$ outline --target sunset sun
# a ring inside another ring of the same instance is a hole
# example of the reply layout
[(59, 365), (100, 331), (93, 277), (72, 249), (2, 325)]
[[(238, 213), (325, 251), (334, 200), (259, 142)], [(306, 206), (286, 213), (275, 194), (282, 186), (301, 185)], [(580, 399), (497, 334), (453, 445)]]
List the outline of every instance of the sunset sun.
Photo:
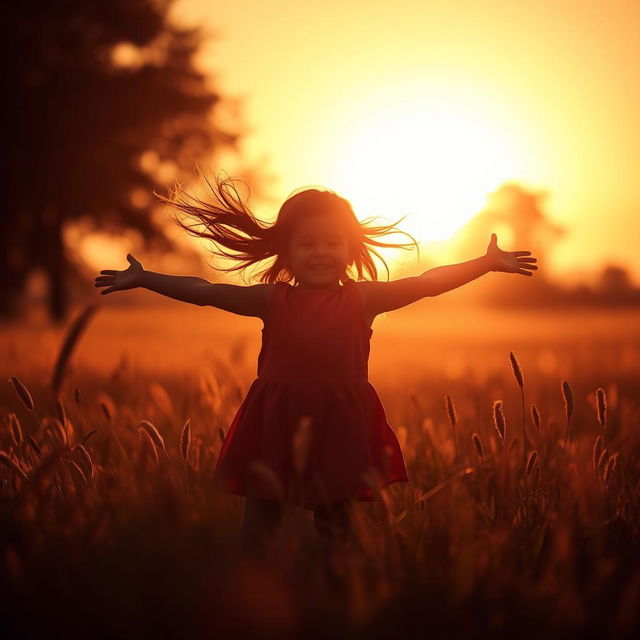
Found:
[(410, 105), (404, 104), (380, 111), (358, 122), (340, 150), (339, 161), (342, 187), (361, 217), (377, 215), (395, 219), (408, 213), (401, 227), (422, 242), (443, 241), (450, 237), (483, 207), (486, 195), (511, 175), (516, 166), (513, 141), (501, 127), (501, 123), (493, 121), (487, 114), (474, 112), (473, 108), (444, 103), (433, 105), (416, 103)]

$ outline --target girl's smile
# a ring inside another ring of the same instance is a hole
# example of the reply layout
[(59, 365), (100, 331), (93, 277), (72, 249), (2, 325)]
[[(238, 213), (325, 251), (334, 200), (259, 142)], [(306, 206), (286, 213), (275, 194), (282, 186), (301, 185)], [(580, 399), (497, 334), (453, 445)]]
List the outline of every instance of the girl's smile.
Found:
[(292, 271), (301, 287), (326, 288), (336, 284), (345, 271), (348, 263), (348, 246), (346, 236), (337, 225), (335, 219), (327, 215), (313, 215), (300, 221), (292, 235), (289, 247), (289, 259)]

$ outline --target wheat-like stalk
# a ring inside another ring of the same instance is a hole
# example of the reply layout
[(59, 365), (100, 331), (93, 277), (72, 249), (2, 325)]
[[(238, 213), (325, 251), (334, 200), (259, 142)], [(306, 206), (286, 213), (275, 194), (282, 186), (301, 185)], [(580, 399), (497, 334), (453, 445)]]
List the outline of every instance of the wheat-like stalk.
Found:
[(596, 465), (596, 471), (600, 473), (600, 469), (601, 469), (608, 456), (608, 452), (607, 448), (604, 448), (601, 452)]
[(565, 408), (565, 414), (568, 421), (573, 413), (574, 405), (574, 401), (572, 389), (567, 381), (563, 381), (561, 385)]
[(563, 395), (565, 409), (565, 413), (567, 424), (562, 452), (562, 460), (563, 458), (566, 445), (569, 434), (570, 424), (570, 420), (573, 413), (574, 406), (573, 393), (568, 381), (563, 381), (561, 385), (562, 397)]
[(472, 435), (472, 441), (475, 448), (480, 458), (483, 459), (484, 457), (484, 449), (481, 438), (478, 433), (474, 432)]
[(620, 453), (616, 452), (608, 459), (604, 468), (603, 477), (603, 483), (606, 489), (607, 488), (614, 470), (615, 470), (619, 454)]
[(191, 435), (190, 420), (188, 418), (183, 427), (181, 435), (180, 444), (181, 455), (184, 461), (187, 462), (189, 455), (191, 443)]
[(58, 418), (52, 418), (48, 428), (50, 431), (61, 444), (66, 445), (68, 444), (68, 440), (67, 433), (63, 425)]
[(35, 413), (35, 408), (34, 403), (32, 397), (30, 393), (23, 383), (15, 376), (10, 376), (8, 380), (13, 384), (16, 393), (18, 397), (22, 403), (30, 412)]
[(513, 352), (510, 352), (510, 359), (514, 374), (517, 382), (520, 388), (523, 389), (523, 377), (521, 368), (519, 363), (516, 357)]
[(503, 403), (500, 399), (493, 402), (493, 417), (494, 425), (499, 435), (501, 441), (504, 447), (506, 435), (506, 423), (503, 412)]
[(141, 426), (138, 429), (139, 436), (146, 442), (153, 455), (156, 464), (158, 464), (159, 460), (156, 443), (150, 432)]
[(24, 481), (28, 478), (22, 468), (4, 451), (0, 451), (0, 465), (5, 466), (10, 469), (17, 473)]
[(534, 424), (539, 434), (540, 434), (541, 429), (540, 428), (540, 417), (539, 412), (535, 404), (531, 404), (531, 416)]
[(454, 446), (455, 454), (456, 470), (459, 470), (459, 461), (456, 432), (457, 416), (456, 408), (450, 395), (447, 393), (445, 396), (446, 406), (449, 419), (452, 427), (453, 433)]
[(68, 464), (71, 469), (81, 477), (85, 484), (88, 484), (88, 478), (86, 473), (84, 469), (77, 464), (74, 460), (68, 460)]
[(71, 324), (68, 329), (54, 366), (53, 374), (51, 380), (51, 387), (56, 394), (61, 385), (66, 372), (67, 366), (72, 353), (93, 314), (97, 311), (97, 305), (93, 304), (88, 304)]
[(530, 475), (536, 462), (538, 454), (536, 449), (530, 451), (528, 457), (526, 465), (526, 478)]
[(615, 454), (608, 458), (604, 466), (602, 476), (602, 481), (605, 488), (607, 488), (610, 480), (610, 476), (615, 466)]
[(23, 440), (23, 435), (21, 427), (18, 419), (15, 413), (11, 412), (9, 415), (9, 421), (11, 437), (13, 442), (16, 447), (20, 446)]
[(596, 391), (596, 405), (598, 421), (602, 427), (603, 430), (605, 446), (608, 447), (607, 428), (607, 401), (605, 392), (603, 388), (599, 387)]
[(447, 393), (445, 396), (447, 412), (451, 425), (455, 428), (457, 421), (457, 413), (451, 396)]
[(607, 423), (607, 407), (606, 396), (605, 392), (603, 388), (598, 388), (596, 391), (596, 395), (597, 415), (599, 423), (605, 428)]
[(112, 423), (114, 417), (116, 413), (116, 408), (114, 403), (110, 396), (105, 393), (100, 393), (98, 403), (105, 417), (109, 423)]
[[(527, 458), (527, 444), (526, 429), (525, 408), (524, 385), (522, 370), (520, 365), (514, 353), (510, 351), (510, 359), (515, 378), (520, 389), (521, 395), (522, 421), (523, 447), (523, 470), (526, 470), (528, 465)], [(527, 482), (528, 473), (524, 473), (523, 477), (524, 489), (524, 497), (525, 505), (528, 497)]]
[(93, 461), (89, 453), (85, 447), (81, 444), (76, 444), (73, 449), (78, 455), (82, 462), (83, 467), (89, 477), (94, 477)]
[(592, 466), (594, 470), (596, 470), (598, 461), (602, 450), (602, 436), (598, 435), (595, 440), (592, 451)]
[(167, 458), (168, 456), (163, 438), (155, 426), (148, 420), (141, 420), (139, 423), (139, 427), (145, 432), (158, 448), (162, 450)]

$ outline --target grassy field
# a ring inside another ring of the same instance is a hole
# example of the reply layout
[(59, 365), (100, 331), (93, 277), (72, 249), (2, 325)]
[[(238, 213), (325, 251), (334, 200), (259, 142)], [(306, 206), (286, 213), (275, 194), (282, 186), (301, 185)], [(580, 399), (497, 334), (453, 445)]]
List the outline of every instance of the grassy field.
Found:
[[(251, 561), (239, 554), (237, 534), (244, 499), (218, 493), (210, 478), (226, 430), (256, 372), (262, 322), (216, 310), (169, 302), (143, 308), (105, 305), (89, 321), (72, 354), (57, 400), (49, 385), (64, 333), (37, 320), (1, 327), (0, 360), (5, 382), (0, 390), (1, 576), (5, 627), (25, 638), (57, 633), (87, 637), (387, 638), (412, 633), (419, 637), (632, 638), (640, 629), (640, 312), (576, 309), (557, 313), (460, 309), (429, 299), (374, 320), (369, 373), (402, 446), (411, 482), (383, 489), (377, 503), (359, 503), (353, 513), (354, 541), (324, 560), (319, 551), (310, 511), (292, 508), (267, 554)], [(523, 397), (508, 354), (513, 351), (522, 370), (527, 451), (523, 452)], [(156, 426), (159, 437), (139, 429), (143, 419)], [(10, 375), (25, 385), (35, 406), (16, 386)], [(501, 414), (493, 402), (502, 401), (504, 437), (499, 432)], [(184, 429), (187, 423), (191, 438), (186, 456)]]

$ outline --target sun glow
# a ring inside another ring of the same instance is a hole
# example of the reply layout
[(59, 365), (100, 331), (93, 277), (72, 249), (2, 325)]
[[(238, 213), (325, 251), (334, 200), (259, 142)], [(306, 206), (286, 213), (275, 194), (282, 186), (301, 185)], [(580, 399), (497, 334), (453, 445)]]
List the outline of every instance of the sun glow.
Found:
[(395, 220), (408, 213), (401, 227), (423, 243), (443, 241), (450, 237), (483, 207), (488, 194), (520, 169), (513, 147), (514, 139), (494, 117), (471, 106), (439, 101), (436, 105), (413, 100), (410, 106), (405, 103), (380, 111), (360, 121), (348, 134), (338, 154), (338, 183), (361, 219), (373, 215)]

